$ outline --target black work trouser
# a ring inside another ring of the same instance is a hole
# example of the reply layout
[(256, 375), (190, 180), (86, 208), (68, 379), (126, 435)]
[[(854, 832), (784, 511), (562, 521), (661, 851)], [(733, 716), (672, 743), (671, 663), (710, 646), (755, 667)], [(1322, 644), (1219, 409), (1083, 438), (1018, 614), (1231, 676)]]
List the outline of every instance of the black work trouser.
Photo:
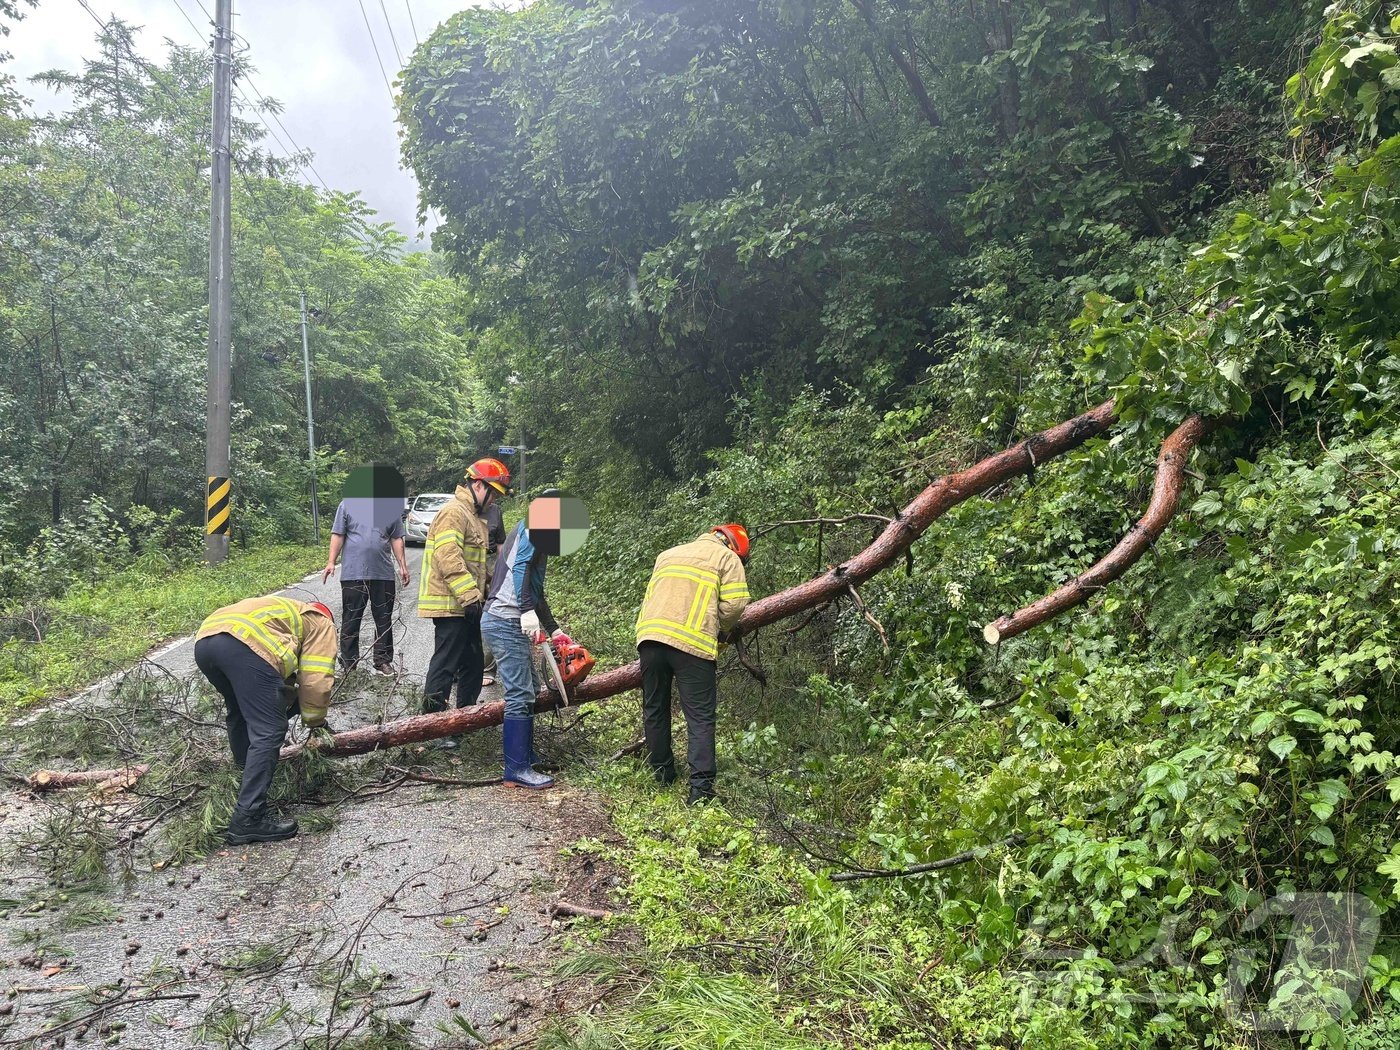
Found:
[(712, 794), (716, 770), (715, 737), (717, 702), (716, 662), (687, 653), (660, 642), (644, 641), (638, 647), (642, 675), (644, 732), (650, 766), (661, 776), (669, 778), (675, 771), (671, 726), (671, 693), (673, 680), (679, 687), (680, 699), (687, 726), (690, 784), (693, 794)]
[(234, 761), (244, 770), (234, 817), (256, 821), (265, 814), (267, 796), (288, 725), (288, 715), (281, 693), (283, 678), (269, 663), (242, 641), (229, 634), (218, 634), (198, 640), (194, 650), (196, 665), (225, 700), (227, 732)]
[(342, 612), (343, 622), (340, 637), (342, 664), (348, 669), (355, 666), (359, 658), (360, 629), (365, 606), (369, 604), (375, 624), (373, 659), (376, 666), (391, 664), (393, 657), (392, 621), (395, 599), (395, 580), (342, 580)]
[(424, 688), (424, 712), (429, 713), (446, 710), (448, 698), (456, 684), (456, 706), (460, 708), (476, 704), (481, 691), (484, 662), (480, 624), (482, 607), (479, 602), (465, 609), (463, 617), (438, 617), (434, 619), (435, 640)]

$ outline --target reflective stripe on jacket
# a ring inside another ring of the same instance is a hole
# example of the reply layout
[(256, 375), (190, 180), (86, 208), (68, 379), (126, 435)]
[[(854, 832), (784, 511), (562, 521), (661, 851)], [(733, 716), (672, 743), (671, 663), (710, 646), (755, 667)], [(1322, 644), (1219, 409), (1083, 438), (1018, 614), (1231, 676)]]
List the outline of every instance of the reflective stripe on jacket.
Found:
[(418, 616), (427, 618), (463, 616), (464, 607), (482, 601), (486, 591), (488, 528), (475, 510), (472, 494), (468, 488), (458, 485), (454, 497), (435, 516), (425, 540), (418, 601)]
[(337, 636), (333, 623), (308, 604), (291, 598), (270, 596), (245, 600), (217, 610), (204, 620), (195, 638), (200, 639), (218, 634), (229, 634), (241, 641), (275, 668), (285, 680), (295, 678), (303, 721), (312, 728), (324, 723), (334, 681)]
[(712, 533), (705, 533), (694, 541), (663, 551), (657, 558), (636, 627), (636, 642), (657, 641), (708, 660), (718, 659), (718, 635), (734, 627), (749, 600), (744, 567), (737, 555)]

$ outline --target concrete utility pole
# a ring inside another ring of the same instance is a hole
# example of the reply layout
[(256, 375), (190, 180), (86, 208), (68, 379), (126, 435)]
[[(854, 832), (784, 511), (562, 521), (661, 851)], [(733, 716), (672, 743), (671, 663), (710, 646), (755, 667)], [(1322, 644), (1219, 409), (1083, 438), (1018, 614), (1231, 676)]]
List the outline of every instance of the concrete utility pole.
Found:
[(301, 320), (307, 424), (308, 456), (311, 482), (311, 505), (315, 542), (319, 545), (320, 539), (317, 472), (315, 454), (314, 422), (309, 358), (308, 323), (305, 292), (300, 293)]
[(208, 367), (206, 442), (206, 496), (205, 549), (207, 565), (220, 564), (228, 555), (231, 512), (231, 429), (230, 414), (231, 380), (231, 201), (230, 189), (232, 60), (231, 55), (232, 0), (216, 0), (216, 20), (214, 40), (211, 170)]

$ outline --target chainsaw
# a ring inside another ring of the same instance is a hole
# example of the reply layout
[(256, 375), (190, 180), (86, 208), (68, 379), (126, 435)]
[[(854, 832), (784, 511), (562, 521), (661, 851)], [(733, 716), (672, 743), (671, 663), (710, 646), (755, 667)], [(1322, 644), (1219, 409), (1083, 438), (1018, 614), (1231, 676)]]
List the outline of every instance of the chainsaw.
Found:
[(565, 644), (549, 641), (542, 646), (552, 676), (554, 689), (559, 693), (565, 707), (571, 702), (568, 687), (575, 686), (584, 680), (595, 664), (595, 660), (586, 648), (576, 643)]

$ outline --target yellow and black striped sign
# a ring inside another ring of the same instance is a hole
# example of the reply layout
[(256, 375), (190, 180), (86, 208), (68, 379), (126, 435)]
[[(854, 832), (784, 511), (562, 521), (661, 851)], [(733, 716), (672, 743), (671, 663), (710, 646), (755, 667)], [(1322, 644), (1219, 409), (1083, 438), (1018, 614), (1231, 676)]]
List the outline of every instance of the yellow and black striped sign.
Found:
[(206, 504), (206, 535), (228, 535), (230, 530), (231, 480), (226, 477), (209, 476), (208, 480)]

